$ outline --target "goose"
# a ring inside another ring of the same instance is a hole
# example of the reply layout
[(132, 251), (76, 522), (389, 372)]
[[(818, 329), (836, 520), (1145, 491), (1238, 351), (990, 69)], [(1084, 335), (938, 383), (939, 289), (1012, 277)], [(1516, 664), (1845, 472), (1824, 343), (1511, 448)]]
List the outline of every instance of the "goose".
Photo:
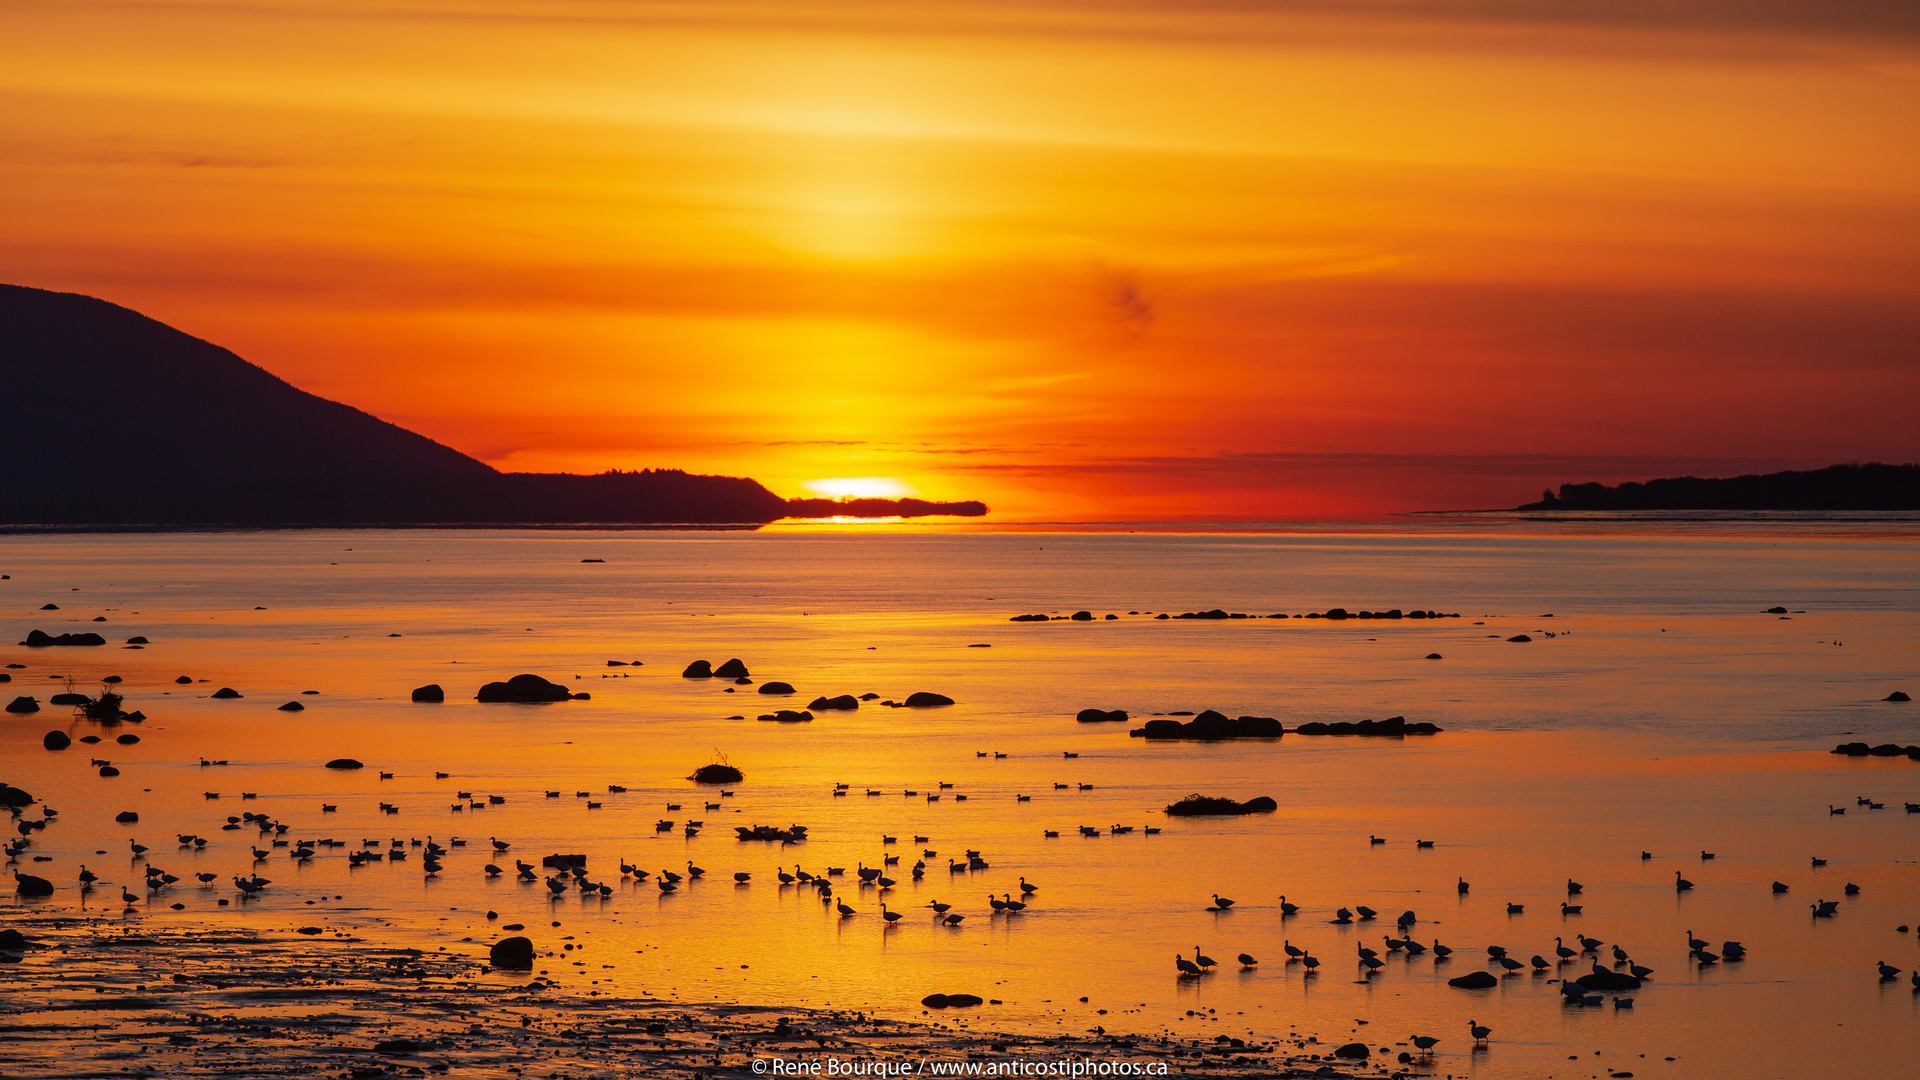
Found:
[(1025, 910), (1027, 904), (1020, 901), (1015, 901), (1011, 899), (1010, 894), (1003, 893), (1004, 903), (1005, 909), (1010, 913), (1016, 913)]
[(1457, 879), (1456, 889), (1458, 894), (1464, 895), (1469, 892), (1470, 886), (1462, 877)]
[(1487, 1027), (1478, 1025), (1476, 1021), (1470, 1019), (1468, 1024), (1471, 1035), (1476, 1043), (1483, 1043), (1487, 1040), (1491, 1033), (1491, 1029)]
[(1560, 906), (1563, 916), (1580, 915), (1583, 911), (1583, 905), (1576, 905), (1564, 902)]
[(1702, 850), (1700, 853), (1700, 857), (1702, 861), (1711, 860), (1718, 857), (1715, 853)]
[(1384, 966), (1383, 962), (1376, 957), (1362, 957), (1359, 962), (1369, 976)]
[(655, 880), (660, 892), (664, 894), (676, 891), (678, 886), (675, 882), (662, 877)]
[(1216, 893), (1213, 897), (1216, 906), (1223, 910), (1230, 908), (1235, 905), (1235, 901), (1231, 899), (1225, 899), (1221, 897)]
[(1404, 947), (1409, 956), (1417, 956), (1423, 954), (1427, 951), (1426, 947), (1411, 939), (1404, 941)]
[(1243, 970), (1258, 966), (1258, 960), (1249, 954), (1242, 952), (1236, 958), (1241, 965)]
[(1690, 881), (1685, 879), (1680, 872), (1676, 871), (1676, 891), (1687, 891), (1692, 889), (1695, 885)]
[(1878, 961), (1877, 966), (1880, 978), (1882, 982), (1894, 980), (1900, 973), (1902, 969), (1891, 966), (1883, 961)]
[(1200, 947), (1196, 944), (1194, 963), (1201, 968), (1211, 968), (1216, 966), (1216, 961), (1209, 957), (1202, 955), (1200, 951)]
[(1359, 957), (1363, 959), (1372, 958), (1377, 958), (1378, 953), (1360, 942), (1356, 942), (1356, 952)]
[(1434, 841), (1430, 840), (1422, 840), (1416, 839), (1416, 847), (1423, 849), (1430, 849), (1434, 847)]
[(1320, 961), (1309, 954), (1302, 957), (1301, 962), (1306, 969), (1308, 974), (1313, 974), (1317, 973), (1317, 969), (1320, 965)]
[(1406, 910), (1396, 920), (1396, 925), (1404, 932), (1418, 921), (1416, 913), (1411, 910)]
[(1595, 952), (1602, 945), (1606, 943), (1602, 940), (1589, 937), (1585, 935), (1579, 935), (1578, 940), (1584, 952)]
[(1501, 957), (1498, 962), (1504, 969), (1510, 973), (1518, 971), (1524, 966), (1520, 962), (1509, 957)]
[(1356, 905), (1355, 910), (1358, 914), (1361, 921), (1369, 921), (1377, 918), (1377, 912), (1370, 908), (1364, 905)]
[(496, 852), (504, 852), (510, 849), (510, 843), (500, 841), (496, 838), (490, 837), (490, 841), (493, 847)]
[(951, 905), (942, 903), (936, 900), (924, 905), (935, 911), (936, 917), (944, 915), (951, 909)]
[(705, 873), (704, 869), (696, 866), (689, 860), (687, 863), (688, 877), (695, 878), (702, 877)]
[(1037, 886), (1029, 884), (1024, 877), (1020, 877), (1020, 886), (1023, 896), (1030, 896), (1037, 891)]
[(1641, 861), (1647, 861), (1653, 858), (1652, 852), (1643, 850), (1640, 854)]
[(966, 872), (968, 867), (951, 858), (949, 860), (949, 870), (950, 874), (958, 874)]
[(991, 894), (988, 894), (988, 900), (990, 905), (995, 912), (1003, 912), (1006, 908), (1006, 903)]
[(499, 866), (489, 863), (484, 866), (485, 875), (490, 878), (499, 876), (504, 872)]
[(1524, 904), (1510, 902), (1506, 904), (1506, 911), (1508, 915), (1522, 914), (1524, 911)]
[(90, 886), (96, 881), (100, 879), (83, 864), (81, 864), (78, 876), (78, 880), (82, 882), (83, 886)]
[(843, 901), (836, 901), (837, 912), (841, 918), (849, 917), (857, 913), (855, 909), (852, 908)]
[(210, 885), (218, 879), (219, 874), (208, 872), (203, 872), (195, 874), (196, 879), (200, 881), (203, 885)]
[(898, 865), (901, 856), (895, 855), (885, 855), (883, 858), (883, 866), (889, 866)]
[(569, 883), (567, 879), (557, 876), (546, 879), (546, 884), (552, 894), (557, 895), (563, 894), (567, 890)]
[(1306, 954), (1305, 950), (1299, 948), (1291, 945), (1289, 940), (1283, 940), (1283, 950), (1290, 960), (1298, 960), (1304, 957)]
[(1563, 960), (1569, 960), (1579, 955), (1576, 951), (1564, 945), (1562, 938), (1556, 936), (1556, 953)]
[(1861, 887), (1853, 883), (1849, 883), (1844, 886), (1843, 891), (1846, 896), (1858, 896)]
[(1634, 963), (1629, 962), (1628, 967), (1629, 972), (1636, 978), (1645, 979), (1653, 973), (1653, 969)]
[(777, 878), (783, 886), (795, 884), (798, 879), (792, 874), (787, 873), (784, 869), (777, 871)]
[(659, 872), (659, 876), (669, 883), (676, 884), (684, 880), (683, 875), (663, 869)]
[(958, 913), (952, 913), (945, 916), (940, 920), (944, 925), (957, 927), (967, 917)]
[(1281, 911), (1283, 918), (1297, 915), (1300, 910), (1298, 906), (1287, 901), (1286, 897), (1283, 895), (1279, 897), (1281, 904)]
[(1176, 954), (1175, 959), (1177, 970), (1181, 976), (1196, 976), (1200, 974), (1200, 968), (1180, 954)]
[(136, 904), (141, 898), (123, 886), (122, 895), (123, 901), (130, 906)]
[(1782, 882), (1776, 880), (1771, 883), (1771, 892), (1776, 895), (1788, 893), (1790, 887)]
[(1583, 886), (1579, 883), (1570, 878), (1567, 881), (1567, 894), (1574, 895), (1580, 894), (1583, 890)]
[(270, 856), (270, 851), (257, 848), (251, 848), (255, 861), (264, 861)]
[(1369, 840), (1371, 845), (1382, 845), (1388, 842), (1384, 839), (1370, 834)]
[(1549, 962), (1536, 953), (1531, 959), (1531, 963), (1536, 971), (1543, 971), (1549, 967)]
[(1398, 952), (1405, 946), (1406, 942), (1402, 940), (1393, 938), (1390, 936), (1383, 936), (1383, 942), (1389, 953)]
[(1495, 945), (1489, 945), (1486, 950), (1489, 956), (1490, 960), (1498, 960), (1506, 957), (1507, 951), (1503, 946)]
[(143, 855), (148, 849), (147, 847), (139, 844), (134, 839), (129, 839), (129, 842), (132, 855), (137, 858)]
[(1828, 918), (1833, 916), (1837, 910), (1840, 902), (1820, 900), (1811, 906), (1815, 917)]
[(1626, 963), (1629, 959), (1629, 954), (1620, 946), (1616, 944), (1611, 948), (1612, 956), (1616, 963)]
[(1827, 865), (1827, 860), (1816, 857), (1811, 857), (1811, 865), (1816, 868)]
[(737, 883), (745, 883), (749, 881), (751, 877), (750, 872), (735, 872), (733, 876)]
[(1722, 947), (1722, 951), (1724, 958), (1730, 961), (1736, 961), (1743, 960), (1746, 952), (1743, 944), (1737, 941), (1725, 941)]
[(1412, 1035), (1410, 1039), (1414, 1046), (1421, 1051), (1424, 1056), (1430, 1056), (1433, 1047), (1442, 1040), (1429, 1036)]
[(1693, 955), (1700, 966), (1706, 966), (1717, 962), (1721, 958), (1713, 953), (1703, 950), (1698, 950)]
[(898, 922), (903, 917), (902, 913), (889, 911), (883, 901), (880, 907), (881, 913), (885, 921), (885, 925), (891, 926)]
[(1448, 958), (1452, 951), (1450, 947), (1444, 945), (1437, 939), (1435, 939), (1432, 949), (1437, 960), (1444, 960)]
[(1340, 907), (1335, 914), (1335, 918), (1331, 921), (1336, 924), (1341, 924), (1343, 925), (1352, 923), (1352, 912), (1344, 907)]

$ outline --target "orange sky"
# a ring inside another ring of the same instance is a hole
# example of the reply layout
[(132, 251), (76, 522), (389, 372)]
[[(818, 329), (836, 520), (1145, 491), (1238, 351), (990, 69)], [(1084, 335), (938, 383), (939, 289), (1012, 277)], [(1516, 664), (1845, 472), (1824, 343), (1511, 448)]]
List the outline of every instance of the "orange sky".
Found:
[(520, 0), (8, 1), (0, 20), (0, 281), (101, 295), (226, 346), (305, 389), (364, 408), (509, 470), (675, 467), (753, 476), (785, 496), (827, 477), (884, 477), (929, 498), (983, 498), (1005, 519), (1323, 518), (1512, 504), (1558, 482), (1920, 458), (1920, 15), (1889, 0), (1472, 0), (777, 3)]

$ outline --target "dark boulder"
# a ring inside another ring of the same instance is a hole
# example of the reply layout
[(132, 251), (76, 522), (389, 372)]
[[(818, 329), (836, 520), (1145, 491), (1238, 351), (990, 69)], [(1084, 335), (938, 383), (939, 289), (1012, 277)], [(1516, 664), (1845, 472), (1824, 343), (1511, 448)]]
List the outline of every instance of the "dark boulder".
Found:
[(430, 684), (413, 689), (411, 693), (411, 701), (421, 703), (442, 703), (445, 699), (445, 692), (439, 684)]
[(1455, 988), (1474, 990), (1488, 989), (1498, 986), (1499, 980), (1490, 973), (1485, 971), (1474, 971), (1462, 976), (1448, 980), (1448, 985)]
[(1043, 614), (1023, 614), (1011, 617), (1008, 621), (1017, 622), (1046, 622), (1050, 621), (1050, 616)]
[(729, 784), (742, 782), (745, 776), (738, 768), (722, 763), (715, 763), (700, 767), (688, 778), (698, 783), (715, 784)]
[(731, 658), (713, 670), (712, 674), (717, 677), (731, 679), (745, 678), (750, 676), (750, 671), (743, 661), (737, 658)]
[(81, 737), (76, 741), (86, 744), (96, 744), (102, 741), (101, 736), (89, 734)]
[(1377, 721), (1369, 719), (1356, 722), (1311, 722), (1297, 726), (1292, 733), (1299, 735), (1351, 735), (1367, 737), (1401, 737), (1411, 735), (1430, 735), (1444, 730), (1429, 722), (1408, 723), (1402, 715)]
[(1862, 742), (1851, 742), (1837, 745), (1831, 753), (1849, 756), (1867, 756), (1870, 751), (1869, 744)]
[(827, 711), (850, 711), (859, 709), (859, 700), (852, 695), (848, 694), (829, 698), (823, 696), (815, 699), (806, 707), (810, 710)]
[(127, 639), (125, 643), (129, 645), (145, 645), (150, 643), (148, 638), (144, 636), (135, 636)]
[(350, 758), (337, 758), (326, 763), (325, 767), (329, 769), (344, 770), (354, 770), (364, 768), (363, 763), (358, 760)]
[(1084, 610), (1074, 612), (1070, 617), (1070, 621), (1079, 621), (1083, 622), (1090, 621), (1094, 621), (1095, 617), (1090, 611)]
[(1509, 642), (1521, 643), (1530, 642), (1533, 640), (1528, 634), (1518, 634), (1505, 639)]
[(102, 636), (93, 632), (75, 633), (65, 633), (55, 636), (49, 635), (39, 629), (31, 630), (26, 640), (20, 644), (30, 647), (69, 646), (103, 646), (107, 643)]
[(490, 963), (496, 967), (514, 969), (531, 969), (534, 958), (534, 946), (529, 938), (522, 936), (501, 939), (490, 948)]
[(194, 681), (191, 677), (183, 675), (178, 677), (174, 680), (176, 684), (185, 685), (190, 684)]
[(1137, 729), (1129, 734), (1152, 740), (1171, 739), (1214, 741), (1248, 738), (1280, 738), (1285, 730), (1280, 721), (1273, 717), (1244, 716), (1230, 718), (1214, 710), (1205, 710), (1186, 723), (1170, 720), (1150, 720), (1142, 729)]
[(1277, 809), (1277, 803), (1270, 797), (1259, 797), (1243, 802), (1221, 797), (1209, 797), (1194, 794), (1166, 807), (1164, 812), (1171, 816), (1242, 816), (1250, 814), (1271, 812)]
[(713, 671), (709, 662), (705, 660), (698, 660), (689, 664), (682, 672), (682, 677), (692, 679), (703, 679), (713, 677)]
[(1765, 610), (1769, 614), (1783, 615), (1788, 613), (1788, 609), (1783, 606), (1775, 606)]
[(476, 695), (477, 701), (489, 703), (543, 703), (567, 700), (575, 695), (564, 687), (537, 675), (523, 673), (503, 682), (493, 682), (484, 685)]
[(115, 741), (121, 745), (133, 745), (138, 744), (141, 740), (139, 736), (131, 733), (125, 733), (118, 736)]
[(1911, 700), (1910, 696), (1906, 692), (1900, 691), (1894, 691), (1882, 700), (1889, 702), (1907, 702)]
[(52, 883), (44, 878), (16, 873), (16, 893), (22, 897), (42, 897), (51, 895), (54, 891)]
[(65, 692), (52, 695), (48, 700), (51, 705), (61, 706), (85, 705), (91, 700), (87, 695), (78, 693)]
[(911, 694), (905, 701), (905, 706), (911, 708), (923, 708), (949, 706), (955, 704), (954, 699), (941, 694), (922, 691)]
[(25, 949), (29, 943), (22, 933), (18, 929), (8, 928), (0, 931), (0, 950), (19, 952)]
[(117, 777), (121, 774), (119, 768), (109, 765), (99, 767), (98, 774), (100, 777), (107, 778)]
[(56, 729), (47, 732), (43, 738), (43, 747), (50, 751), (64, 750), (72, 745), (72, 739), (67, 733)]
[(32, 804), (36, 801), (33, 796), (25, 790), (2, 783), (0, 783), (0, 807), (24, 807)]
[(303, 711), (305, 707), (303, 704), (297, 701), (289, 701), (277, 708), (277, 711), (286, 711), (290, 712)]
[(139, 819), (139, 813), (132, 811), (123, 811), (116, 815), (115, 822), (121, 824), (131, 824), (138, 823)]
[(9, 683), (13, 680), (11, 674), (0, 672), (0, 683)]
[(419, 1052), (423, 1047), (419, 1042), (407, 1039), (394, 1039), (380, 1042), (374, 1046), (374, 1052), (383, 1055), (409, 1055)]
[(1337, 1058), (1353, 1060), (1367, 1060), (1371, 1055), (1370, 1047), (1362, 1043), (1355, 1042), (1343, 1045), (1333, 1051), (1332, 1055)]
[(1083, 723), (1116, 722), (1129, 720), (1129, 714), (1124, 710), (1103, 710), (1096, 708), (1086, 708), (1079, 711), (1076, 715), (1076, 721)]
[(1577, 984), (1590, 991), (1627, 991), (1639, 989), (1642, 984), (1642, 980), (1630, 974), (1604, 970), (1597, 970), (1576, 979)]
[(778, 681), (769, 681), (759, 685), (757, 692), (764, 695), (790, 695), (796, 692), (794, 687), (789, 683)]
[(1426, 655), (1425, 659), (1432, 660), (1436, 660), (1443, 659), (1442, 655), (1438, 653), (1431, 653)]
[(772, 713), (758, 715), (758, 720), (769, 722), (792, 723), (813, 721), (814, 717), (810, 711), (778, 710)]
[(16, 698), (6, 706), (6, 712), (20, 714), (30, 714), (39, 711), (40, 706), (32, 696), (21, 696)]
[(926, 1007), (936, 1009), (954, 1007), (967, 1007), (978, 1006), (984, 1003), (984, 999), (978, 996), (970, 994), (932, 994), (922, 999), (921, 1004)]
[(1905, 748), (1897, 744), (1890, 743), (1873, 746), (1869, 751), (1869, 755), (1884, 757), (1901, 756), (1905, 754)]
[(243, 698), (242, 694), (230, 687), (222, 687), (214, 692), (211, 697), (216, 699), (229, 700)]

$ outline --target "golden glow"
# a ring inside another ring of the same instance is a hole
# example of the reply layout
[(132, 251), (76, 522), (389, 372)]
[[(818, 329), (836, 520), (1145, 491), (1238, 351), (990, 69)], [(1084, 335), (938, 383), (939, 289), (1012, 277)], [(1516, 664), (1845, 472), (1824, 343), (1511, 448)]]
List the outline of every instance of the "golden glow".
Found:
[(788, 496), (815, 477), (894, 476), (930, 499), (982, 498), (1005, 518), (1321, 517), (1516, 503), (1555, 482), (1920, 457), (1920, 430), (1903, 414), (1920, 389), (1911, 354), (1920, 303), (1920, 47), (1847, 4), (1803, 27), (1705, 2), (1671, 24), (1475, 14), (1482, 7), (1364, 4), (1338, 16), (1273, 5), (998, 4), (689, 5), (564, 1), (19, 3), (0, 10), (0, 220), (6, 281), (99, 294), (231, 348), (272, 372), (510, 469), (678, 468), (752, 476)]
[(897, 478), (885, 477), (841, 477), (805, 481), (800, 485), (810, 494), (817, 497), (836, 499), (879, 498), (900, 498), (918, 495), (917, 490)]

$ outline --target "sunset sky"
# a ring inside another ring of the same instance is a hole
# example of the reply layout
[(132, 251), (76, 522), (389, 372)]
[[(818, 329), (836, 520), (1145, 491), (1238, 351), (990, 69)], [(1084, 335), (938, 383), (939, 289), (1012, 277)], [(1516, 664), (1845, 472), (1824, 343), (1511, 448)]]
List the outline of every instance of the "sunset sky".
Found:
[(8, 1), (0, 7), (0, 281), (103, 296), (232, 349), (296, 385), (419, 431), (503, 469), (589, 471), (660, 466), (755, 477), (783, 496), (841, 491), (828, 478), (879, 478), (859, 490), (985, 500), (1005, 519), (1312, 519), (1516, 504), (1552, 484), (1920, 457), (1920, 5), (1894, 0), (974, 0), (647, 3), (636, 0)]

